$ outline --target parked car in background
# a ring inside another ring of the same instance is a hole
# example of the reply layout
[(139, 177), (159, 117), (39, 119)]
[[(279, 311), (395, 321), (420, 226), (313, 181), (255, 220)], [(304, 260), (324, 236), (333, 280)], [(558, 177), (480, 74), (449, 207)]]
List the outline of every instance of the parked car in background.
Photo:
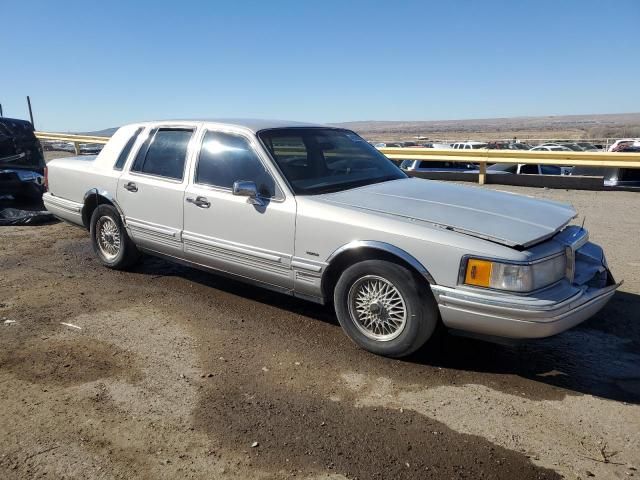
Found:
[(408, 172), (463, 172), (472, 169), (477, 168), (477, 164), (469, 163), (445, 161), (415, 160), (408, 159), (402, 161), (400, 164), (400, 168)]
[(572, 167), (564, 167), (552, 165), (526, 164), (495, 164), (487, 168), (487, 173), (501, 173), (524, 174), (547, 175), (567, 175)]
[(0, 117), (0, 195), (10, 195), (21, 200), (39, 200), (45, 189), (44, 175), (46, 166), (41, 145), (35, 136), (33, 127), (29, 121)]
[(403, 143), (399, 142), (378, 142), (380, 143), (375, 143), (374, 146), (376, 148), (402, 148), (404, 147)]
[(487, 148), (488, 144), (485, 142), (471, 141), (467, 141), (465, 142), (457, 142), (452, 145), (453, 150), (454, 149), (478, 149)]
[(75, 153), (75, 149), (74, 144), (70, 142), (58, 141), (51, 142), (47, 142), (48, 146), (47, 150), (58, 151), (63, 151), (73, 153)]
[(569, 150), (581, 152), (581, 151), (585, 151), (585, 149), (579, 145), (575, 143), (564, 143), (560, 145), (562, 146), (569, 149)]
[(532, 148), (530, 151), (560, 151), (571, 152), (572, 150), (566, 147), (561, 145), (557, 145), (553, 144), (554, 145), (540, 145)]
[(223, 274), (310, 301), (332, 304), (343, 329), (356, 344), (372, 352), (393, 357), (406, 356), (426, 343), (440, 322), (450, 328), (494, 337), (535, 338), (553, 335), (581, 323), (603, 307), (619, 286), (610, 272), (602, 248), (590, 242), (586, 230), (570, 223), (577, 215), (572, 206), (490, 190), (411, 178), (353, 131), (296, 122), (244, 121), (165, 121), (134, 124), (120, 128), (97, 157), (58, 158), (49, 163), (50, 191), (43, 196), (46, 207), (55, 215), (89, 229), (93, 249), (99, 261), (109, 268), (128, 268), (136, 262), (141, 251)]
[(578, 145), (583, 148), (584, 151), (597, 151), (602, 149), (602, 146), (599, 147), (589, 142), (577, 142), (577, 146)]
[(532, 147), (523, 143), (504, 141), (494, 141), (488, 142), (487, 147), (489, 149), (517, 150), (528, 150)]
[(622, 151), (627, 148), (632, 147), (640, 147), (640, 138), (626, 138), (618, 140), (611, 145), (608, 150), (611, 152)]
[(430, 148), (439, 149), (443, 149), (445, 150), (450, 149), (452, 148), (451, 144), (439, 142), (435, 142), (431, 144), (433, 146)]
[[(568, 175), (570, 172), (572, 167), (565, 167), (550, 165), (526, 164), (503, 163), (499, 164), (494, 164), (487, 167), (487, 174), (524, 174), (547, 175)], [(476, 165), (474, 168), (467, 171), (467, 173), (480, 173)]]
[[(605, 167), (574, 167), (571, 175), (582, 176), (590, 176), (603, 177), (603, 185), (606, 187), (625, 187), (640, 188), (640, 169)], [(640, 145), (638, 146), (619, 144), (620, 152), (629, 152), (640, 153)]]
[(104, 145), (102, 144), (80, 144), (80, 154), (83, 155), (97, 155), (103, 149)]

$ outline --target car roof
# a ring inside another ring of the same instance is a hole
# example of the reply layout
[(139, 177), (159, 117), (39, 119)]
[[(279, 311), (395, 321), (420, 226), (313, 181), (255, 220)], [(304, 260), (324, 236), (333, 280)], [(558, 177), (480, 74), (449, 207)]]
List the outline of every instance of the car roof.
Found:
[(161, 124), (188, 124), (209, 123), (226, 126), (238, 127), (256, 133), (262, 130), (276, 128), (318, 127), (331, 128), (338, 128), (326, 125), (302, 122), (295, 121), (263, 119), (223, 118), (212, 118), (208, 119), (174, 119), (139, 122), (131, 125), (136, 125), (143, 126)]

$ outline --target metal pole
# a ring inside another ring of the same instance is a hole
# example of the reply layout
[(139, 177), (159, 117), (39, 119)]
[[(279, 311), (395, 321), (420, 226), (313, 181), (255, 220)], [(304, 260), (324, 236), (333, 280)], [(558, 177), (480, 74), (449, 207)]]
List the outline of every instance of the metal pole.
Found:
[(3, 113), (2, 104), (0, 104), (0, 117), (3, 117)]
[(30, 98), (31, 97), (27, 96), (27, 100), (29, 112), (31, 122), (34, 129), (35, 129), (35, 125), (34, 123), (32, 109), (31, 105)]

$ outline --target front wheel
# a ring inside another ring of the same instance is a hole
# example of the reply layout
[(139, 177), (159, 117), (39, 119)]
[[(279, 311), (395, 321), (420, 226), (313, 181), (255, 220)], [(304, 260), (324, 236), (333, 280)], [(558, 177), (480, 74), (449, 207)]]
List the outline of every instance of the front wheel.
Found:
[(117, 210), (112, 205), (102, 204), (95, 209), (91, 217), (90, 226), (90, 231), (93, 250), (103, 265), (115, 269), (124, 269), (129, 267), (138, 261), (140, 254), (134, 243), (131, 240), (128, 235)]
[(409, 355), (425, 344), (433, 334), (438, 322), (437, 306), (433, 297), (426, 284), (421, 284), (414, 274), (406, 268), (395, 263), (379, 260), (367, 260), (353, 265), (344, 271), (337, 282), (334, 294), (334, 303), (338, 319), (343, 329), (356, 344), (367, 350), (380, 355), (398, 357)]

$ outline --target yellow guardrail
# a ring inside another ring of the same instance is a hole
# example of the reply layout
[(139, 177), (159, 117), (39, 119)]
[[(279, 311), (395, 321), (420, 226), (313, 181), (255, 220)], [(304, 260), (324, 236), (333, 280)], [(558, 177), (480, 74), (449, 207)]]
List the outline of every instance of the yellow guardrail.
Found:
[(76, 155), (80, 155), (80, 144), (105, 144), (109, 141), (109, 137), (83, 135), (65, 134), (61, 133), (45, 132), (36, 131), (35, 136), (41, 140), (57, 141), (71, 143), (74, 145)]
[(396, 160), (411, 160), (444, 161), (479, 164), (479, 183), (484, 184), (486, 180), (486, 169), (488, 164), (503, 163), (555, 165), (562, 166), (582, 166), (628, 168), (640, 168), (640, 153), (610, 152), (581, 152), (509, 150), (480, 149), (474, 150), (416, 148), (380, 148), (379, 151), (389, 158)]
[[(640, 168), (640, 153), (610, 152), (573, 152), (480, 149), (474, 150), (417, 148), (380, 148), (379, 151), (391, 159), (398, 160), (406, 160), (447, 161), (453, 162), (472, 163), (479, 165), (479, 183), (484, 184), (486, 180), (486, 169), (488, 164), (503, 163), (536, 164), (566, 166), (581, 166), (627, 168)], [(68, 134), (38, 131), (34, 134), (41, 140), (59, 141), (73, 143), (77, 154), (80, 154), (80, 145), (89, 143), (100, 144), (105, 144), (109, 141), (108, 137)]]

